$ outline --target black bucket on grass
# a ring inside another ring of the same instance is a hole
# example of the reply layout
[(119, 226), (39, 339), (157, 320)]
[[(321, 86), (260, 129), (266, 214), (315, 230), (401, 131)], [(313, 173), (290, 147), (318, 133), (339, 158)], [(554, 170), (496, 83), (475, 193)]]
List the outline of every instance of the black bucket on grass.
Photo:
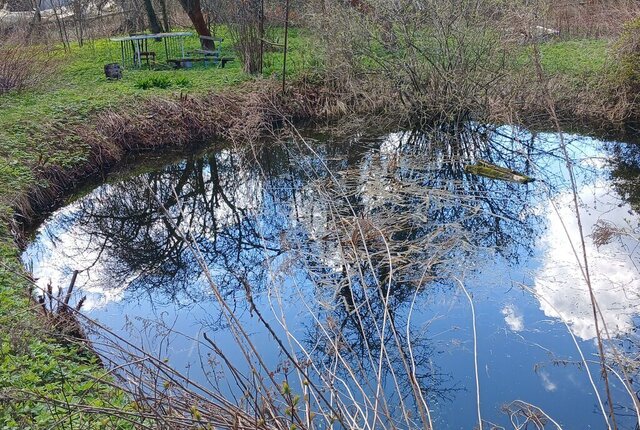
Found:
[(117, 63), (115, 63), (105, 64), (104, 69), (105, 75), (107, 79), (113, 80), (117, 80), (122, 78), (122, 70), (119, 64)]

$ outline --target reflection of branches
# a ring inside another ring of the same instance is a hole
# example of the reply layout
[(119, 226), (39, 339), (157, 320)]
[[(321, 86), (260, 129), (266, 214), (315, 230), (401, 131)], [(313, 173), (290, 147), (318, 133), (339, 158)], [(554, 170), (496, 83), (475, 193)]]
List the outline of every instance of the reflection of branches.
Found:
[[(486, 236), (502, 231), (501, 226), (493, 222), (496, 217), (519, 228), (522, 223), (519, 210), (514, 216), (508, 212), (513, 206), (502, 204), (492, 205), (494, 196), (483, 189), (473, 188), (481, 182), (463, 176), (460, 161), (456, 158), (446, 159), (429, 169), (424, 167), (424, 160), (440, 159), (432, 154), (425, 156), (410, 145), (408, 152), (371, 156), (369, 152), (355, 159), (355, 165), (350, 165), (350, 155), (337, 162), (342, 170), (332, 171), (329, 165), (333, 159), (327, 155), (327, 162), (315, 164), (318, 153), (301, 139), (303, 145), (298, 151), (312, 153), (310, 160), (297, 156), (302, 170), (308, 172), (314, 196), (327, 196), (323, 207), (324, 219), (318, 223), (312, 219), (305, 220), (311, 236), (322, 240), (297, 243), (295, 260), (304, 263), (305, 271), (326, 310), (309, 310), (314, 316), (313, 324), (308, 328), (306, 344), (313, 352), (314, 363), (322, 362), (334, 377), (354, 385), (365, 399), (377, 399), (371, 406), (376, 421), (381, 387), (389, 385), (381, 399), (382, 415), (393, 421), (388, 405), (395, 395), (401, 410), (400, 419), (406, 419), (409, 406), (424, 410), (423, 421), (428, 422), (428, 409), (423, 394), (433, 394), (438, 391), (434, 372), (421, 373), (416, 368), (426, 369), (420, 359), (429, 357), (429, 348), (423, 349), (411, 330), (403, 308), (423, 283), (437, 279), (436, 272), (446, 276), (446, 264), (462, 246), (472, 253)], [(402, 392), (399, 386), (417, 386), (413, 393)], [(490, 227), (482, 230), (483, 219), (489, 220)], [(338, 297), (337, 305), (326, 306)], [(411, 350), (411, 366), (408, 359)]]
[[(262, 259), (281, 253), (273, 235), (266, 245), (257, 239), (256, 223), (259, 219), (251, 212), (258, 211), (261, 203), (251, 187), (262, 187), (259, 180), (248, 171), (242, 181), (237, 181), (238, 170), (231, 155), (217, 154), (201, 159), (190, 159), (159, 172), (152, 172), (135, 179), (101, 188), (98, 198), (81, 200), (77, 211), (72, 214), (73, 220), (88, 239), (87, 249), (79, 249), (78, 253), (108, 253), (102, 260), (111, 282), (116, 285), (130, 283), (130, 288), (161, 289), (170, 299), (175, 300), (182, 294), (193, 294), (190, 290), (201, 273), (193, 268), (196, 264), (186, 245), (167, 219), (156, 212), (150, 202), (153, 194), (145, 187), (146, 183), (169, 210), (177, 228), (188, 228), (193, 231), (210, 264), (223, 268), (223, 272), (242, 270), (259, 285), (262, 274)], [(261, 216), (272, 217), (270, 221), (277, 230), (278, 222), (275, 214), (265, 213)], [(177, 198), (170, 193), (174, 184)], [(233, 291), (235, 286), (229, 285), (228, 291)], [(178, 199), (181, 207), (177, 209)]]
[(612, 174), (614, 187), (621, 197), (628, 202), (635, 211), (640, 211), (640, 187), (637, 186), (640, 179), (640, 144), (629, 144), (625, 145), (617, 144), (612, 144), (608, 147), (612, 155), (611, 163), (613, 166)]
[[(103, 267), (114, 284), (122, 283), (177, 301), (185, 297), (196, 303), (210, 286), (209, 302), (217, 303), (215, 314), (238, 347), (237, 358), (222, 352), (212, 336), (197, 344), (239, 384), (250, 416), (275, 426), (315, 427), (309, 411), (313, 410), (327, 426), (335, 418), (347, 428), (413, 427), (419, 419), (426, 428), (432, 428), (429, 402), (438, 396), (445, 397), (454, 389), (445, 385), (445, 378), (430, 362), (435, 349), (415, 319), (414, 304), (436, 284), (448, 285), (452, 275), (459, 272), (459, 258), (476, 259), (487, 247), (496, 248), (506, 257), (516, 256), (534, 240), (527, 207), (528, 188), (478, 178), (464, 173), (463, 164), (479, 157), (523, 170), (503, 141), (498, 149), (491, 147), (491, 131), (465, 133), (461, 128), (455, 138), (442, 129), (428, 135), (413, 134), (395, 135), (386, 140), (349, 139), (342, 144), (312, 145), (300, 137), (262, 150), (257, 144), (251, 148), (255, 160), (225, 150), (141, 175), (136, 179), (103, 187), (90, 199), (82, 200), (65, 222), (90, 239), (78, 251), (100, 250)], [(266, 326), (289, 365), (283, 365), (286, 385), (280, 383), (247, 332), (259, 324)], [(156, 409), (171, 393), (158, 389), (166, 379), (162, 370), (135, 367), (128, 375), (145, 375), (145, 387), (157, 396), (151, 402)], [(294, 294), (306, 332), (286, 321), (283, 295)], [(259, 316), (260, 323), (245, 319), (229, 303), (244, 291), (251, 313)], [(298, 409), (295, 390), (306, 393), (304, 414)], [(115, 366), (131, 361), (125, 353), (110, 356)]]
[[(497, 246), (506, 253), (516, 244), (527, 247), (532, 235), (527, 232), (527, 220), (522, 218), (522, 203), (510, 184), (486, 183), (464, 174), (461, 159), (445, 158), (442, 153), (460, 153), (452, 147), (465, 148), (467, 158), (473, 156), (475, 150), (489, 151), (490, 142), (468, 144), (450, 139), (437, 144), (422, 135), (399, 136), (392, 153), (383, 148), (371, 155), (369, 147), (363, 156), (342, 158), (336, 179), (328, 183), (322, 179), (324, 175), (321, 169), (304, 159), (305, 167), (317, 180), (313, 183), (315, 195), (331, 193), (325, 205), (326, 222), (319, 227), (312, 219), (307, 222), (316, 230), (312, 236), (321, 238), (321, 243), (301, 244), (298, 251), (304, 258), (311, 282), (333, 292), (344, 305), (333, 318), (344, 336), (345, 329), (352, 332), (360, 339), (360, 352), (379, 348), (362, 328), (371, 330), (387, 308), (392, 316), (398, 313), (415, 291), (419, 274), (427, 272), (429, 282), (448, 277), (445, 265), (460, 253), (475, 254), (479, 247)], [(329, 199), (338, 194), (343, 198), (335, 201)], [(349, 159), (355, 159), (356, 166), (349, 166)], [(395, 274), (389, 274), (392, 266)]]
[(511, 424), (515, 430), (532, 428), (540, 430), (545, 429), (547, 424), (550, 422), (554, 425), (557, 430), (562, 430), (562, 427), (542, 410), (541, 409), (522, 400), (516, 400), (504, 406), (503, 409), (509, 416)]

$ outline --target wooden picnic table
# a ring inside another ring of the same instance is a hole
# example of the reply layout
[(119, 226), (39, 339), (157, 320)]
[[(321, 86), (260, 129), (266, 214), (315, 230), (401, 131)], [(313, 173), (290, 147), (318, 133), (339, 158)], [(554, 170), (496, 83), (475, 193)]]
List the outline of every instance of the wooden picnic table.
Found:
[(141, 67), (142, 63), (142, 58), (146, 56), (147, 62), (152, 55), (155, 62), (155, 51), (149, 51), (147, 47), (150, 40), (158, 42), (163, 42), (166, 62), (168, 62), (174, 57), (185, 58), (185, 52), (184, 41), (186, 37), (192, 36), (192, 32), (172, 32), (168, 33), (142, 34), (131, 35), (124, 37), (116, 37), (109, 40), (120, 43), (123, 68), (128, 63), (127, 59), (132, 58), (133, 67)]

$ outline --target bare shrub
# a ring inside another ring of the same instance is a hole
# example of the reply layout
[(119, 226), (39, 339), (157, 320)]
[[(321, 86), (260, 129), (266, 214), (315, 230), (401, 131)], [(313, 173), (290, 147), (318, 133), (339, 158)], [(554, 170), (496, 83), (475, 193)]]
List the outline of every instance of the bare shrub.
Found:
[(540, 25), (558, 30), (563, 37), (614, 37), (619, 35), (622, 30), (622, 23), (629, 21), (640, 14), (640, 5), (637, 1), (629, 0), (615, 0), (603, 2), (573, 0), (560, 2), (554, 1), (544, 1), (540, 8), (544, 11)]
[(620, 36), (611, 48), (610, 61), (605, 72), (601, 76), (597, 90), (598, 103), (607, 103), (607, 111), (612, 113), (614, 119), (618, 121), (624, 121), (637, 115), (639, 110), (638, 106), (640, 90), (640, 17), (623, 24), (623, 30)]
[(630, 90), (634, 91), (640, 88), (640, 17), (626, 23), (621, 36), (617, 42), (615, 48), (620, 64), (621, 79), (630, 86)]
[(399, 100), (410, 118), (421, 122), (464, 120), (482, 115), (487, 112), (492, 95), (504, 89), (505, 67), (509, 47), (500, 28), (501, 10), (494, 1), (435, 1), (429, 0), (388, 2), (375, 0), (366, 3), (366, 7), (355, 7), (334, 2), (310, 21), (319, 23), (317, 30), (321, 36), (326, 58), (326, 75), (346, 89), (365, 80), (370, 82), (376, 78), (377, 91)]
[(225, 0), (218, 3), (220, 17), (223, 21), (228, 23), (230, 32), (237, 52), (243, 64), (245, 73), (254, 74), (259, 72), (261, 68), (261, 48), (263, 44), (261, 40), (263, 36), (263, 22), (262, 15), (264, 2), (259, 0), (233, 1), (227, 1)]
[[(393, 2), (372, 0), (364, 2), (326, 1), (307, 13), (307, 21), (315, 30), (318, 42), (315, 48), (323, 57), (317, 68), (328, 88), (341, 92), (348, 98), (364, 93), (367, 97), (386, 99), (392, 110), (419, 126), (438, 121), (481, 120), (494, 122), (529, 123), (548, 118), (534, 74), (534, 69), (526, 58), (533, 52), (527, 46), (549, 40), (570, 37), (614, 37), (622, 32), (624, 21), (638, 15), (640, 6), (638, 2), (619, 0), (608, 2), (550, 2), (546, 0), (505, 2), (493, 0), (463, 1), (404, 0)], [(575, 78), (565, 73), (549, 79), (560, 114), (564, 117), (619, 122), (632, 116), (638, 91), (617, 83), (610, 74), (603, 73), (576, 86)]]
[(33, 87), (42, 82), (46, 77), (50, 75), (54, 64), (51, 58), (42, 47), (29, 46), (16, 40), (12, 40), (0, 44), (0, 75), (0, 94), (12, 91), (17, 91)]

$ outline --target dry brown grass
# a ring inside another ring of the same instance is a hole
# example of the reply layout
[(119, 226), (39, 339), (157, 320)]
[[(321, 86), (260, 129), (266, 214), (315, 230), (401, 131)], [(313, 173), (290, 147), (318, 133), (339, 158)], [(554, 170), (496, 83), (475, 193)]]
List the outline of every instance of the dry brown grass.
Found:
[(640, 3), (634, 0), (565, 0), (554, 2), (546, 2), (543, 6), (546, 10), (541, 25), (558, 30), (563, 37), (584, 37), (588, 38), (611, 37), (617, 37), (623, 29), (621, 24), (639, 16), (640, 16)]

